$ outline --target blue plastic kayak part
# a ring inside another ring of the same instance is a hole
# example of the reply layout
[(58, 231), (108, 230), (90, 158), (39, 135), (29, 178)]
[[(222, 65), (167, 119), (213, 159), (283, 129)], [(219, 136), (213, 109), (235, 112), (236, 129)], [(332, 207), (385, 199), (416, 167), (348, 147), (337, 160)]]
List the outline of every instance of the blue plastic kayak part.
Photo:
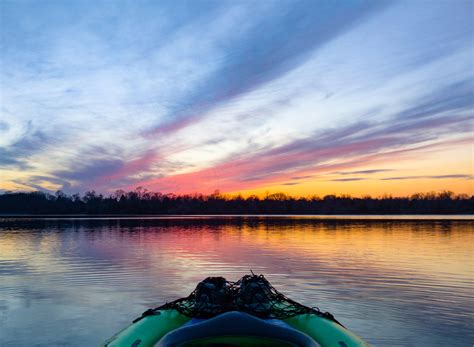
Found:
[(156, 346), (159, 347), (176, 347), (202, 339), (216, 338), (230, 336), (243, 336), (258, 339), (281, 341), (296, 347), (320, 347), (320, 345), (307, 335), (289, 326), (271, 323), (248, 314), (241, 312), (232, 311), (198, 323), (183, 326), (169, 333), (162, 338)]

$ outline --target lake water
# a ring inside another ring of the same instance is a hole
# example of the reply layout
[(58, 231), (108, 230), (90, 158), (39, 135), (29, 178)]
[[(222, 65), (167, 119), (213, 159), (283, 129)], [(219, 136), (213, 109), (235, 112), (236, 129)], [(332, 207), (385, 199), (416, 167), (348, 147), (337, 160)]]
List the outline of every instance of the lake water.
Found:
[(234, 281), (252, 271), (264, 274), (277, 289), (296, 301), (331, 312), (340, 322), (375, 346), (473, 346), (474, 339), (474, 219), (450, 220), (440, 217), (406, 217), (399, 219), (392, 217), (284, 217), (246, 217), (82, 218), (0, 218), (0, 346), (95, 346), (128, 324), (145, 310), (189, 294), (198, 282), (208, 276), (222, 276)]

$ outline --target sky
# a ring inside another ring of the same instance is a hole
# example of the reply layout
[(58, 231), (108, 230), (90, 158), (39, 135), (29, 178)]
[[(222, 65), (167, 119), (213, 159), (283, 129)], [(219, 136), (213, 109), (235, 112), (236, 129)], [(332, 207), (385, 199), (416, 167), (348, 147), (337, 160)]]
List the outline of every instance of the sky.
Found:
[(31, 190), (78, 192), (93, 190), (105, 193), (120, 189), (130, 190), (140, 187), (165, 193), (211, 193), (218, 190), (225, 193), (262, 194), (279, 191), (298, 196), (334, 194), (369, 195), (408, 195), (418, 192), (449, 190), (473, 195), (474, 91), (474, 2), (466, 0), (442, 1), (324, 1), (320, 0), (212, 1), (51, 1), (2, 0), (0, 4), (0, 191)]

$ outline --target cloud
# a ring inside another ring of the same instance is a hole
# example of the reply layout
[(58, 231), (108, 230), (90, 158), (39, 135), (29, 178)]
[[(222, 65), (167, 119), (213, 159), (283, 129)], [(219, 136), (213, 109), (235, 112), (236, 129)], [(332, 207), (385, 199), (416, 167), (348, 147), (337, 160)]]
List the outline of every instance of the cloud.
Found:
[(306, 179), (309, 178), (314, 177), (311, 175), (306, 175), (304, 176), (297, 176), (291, 177), (291, 179), (296, 180)]
[(470, 78), (460, 80), (456, 81), (447, 86), (440, 89), (422, 98), (418, 101), (420, 104), (414, 107), (408, 109), (399, 115), (400, 117), (408, 119), (414, 119), (418, 120), (425, 117), (430, 117), (441, 114), (445, 112), (450, 112), (450, 113), (472, 109), (474, 106), (474, 99), (472, 96), (474, 93), (474, 80)]
[[(67, 191), (71, 190), (71, 184), (67, 180), (54, 177), (48, 176), (35, 175), (27, 178), (28, 179), (17, 179), (12, 181), (20, 186), (24, 186), (34, 190), (53, 192), (59, 189)], [(53, 186), (59, 187), (51, 189), (47, 187)]]
[[(27, 170), (33, 167), (28, 160), (33, 155), (38, 153), (46, 147), (50, 146), (55, 140), (47, 136), (46, 133), (40, 130), (35, 130), (32, 125), (28, 123), (25, 130), (23, 130), (22, 136), (10, 145), (8, 146), (0, 147), (0, 164), (2, 167), (15, 168), (23, 170)], [(2, 126), (4, 130), (8, 131), (10, 128), (9, 124), (4, 122), (5, 126)]]
[(395, 177), (381, 178), (380, 180), (386, 181), (387, 180), (402, 180), (423, 179), (473, 179), (474, 175), (458, 174), (452, 174), (448, 175), (428, 175), (406, 176), (401, 176)]
[(218, 43), (224, 49), (225, 55), (220, 67), (191, 92), (183, 97), (184, 101), (171, 109), (168, 114), (168, 121), (151, 130), (151, 133), (173, 132), (194, 122), (213, 108), (266, 84), (300, 65), (313, 51), (357, 24), (365, 17), (383, 8), (388, 2), (373, 2), (347, 3), (342, 6), (310, 1), (300, 1), (296, 2), (285, 2), (273, 3), (269, 6), (256, 6), (251, 9), (253, 22), (244, 26), (240, 23), (239, 35), (231, 35), (229, 39)]
[(70, 168), (70, 170), (58, 171), (53, 172), (54, 175), (61, 178), (69, 180), (85, 182), (91, 182), (100, 177), (106, 176), (115, 172), (120, 169), (124, 167), (124, 161), (119, 159), (94, 159), (96, 160), (87, 159), (86, 163), (78, 163), (78, 165)]
[(332, 179), (331, 181), (339, 182), (343, 182), (358, 181), (367, 180), (367, 178), (342, 178), (338, 179)]
[(1, 148), (0, 149), (0, 167), (5, 168), (11, 168), (25, 170), (32, 167), (26, 162), (26, 160), (22, 158), (18, 158), (18, 155), (12, 151)]
[(86, 189), (92, 188), (101, 190), (105, 188), (110, 189), (128, 184), (136, 180), (133, 175), (141, 174), (140, 179), (148, 176), (142, 174), (156, 161), (158, 157), (152, 150), (134, 159), (126, 161), (122, 159), (110, 159), (106, 157), (101, 157), (94, 159), (89, 159), (85, 162), (80, 162), (67, 171), (57, 171), (53, 172), (53, 178), (47, 180), (54, 182), (58, 180), (72, 182), (72, 184), (68, 184), (65, 188)]
[(384, 172), (395, 171), (392, 169), (372, 169), (368, 170), (353, 171), (339, 172), (333, 172), (332, 174), (345, 175), (349, 175), (356, 174), (354, 175), (363, 174), (371, 174)]
[(6, 132), (8, 131), (10, 127), (8, 123), (1, 121), (0, 122), (0, 133), (2, 132)]
[[(473, 175), (459, 174), (452, 174), (448, 175), (423, 175), (407, 176), (403, 176), (383, 178), (375, 179), (377, 178), (362, 178), (358, 177), (346, 178), (331, 179), (330, 181), (339, 182), (349, 182), (353, 181), (372, 180), (390, 181), (391, 180), (401, 180), (424, 179), (473, 179), (474, 177)], [(383, 171), (391, 171), (389, 170), (381, 170)], [(375, 170), (379, 172), (380, 170)], [(368, 170), (371, 171), (373, 170)], [(365, 171), (360, 171), (363, 172)]]

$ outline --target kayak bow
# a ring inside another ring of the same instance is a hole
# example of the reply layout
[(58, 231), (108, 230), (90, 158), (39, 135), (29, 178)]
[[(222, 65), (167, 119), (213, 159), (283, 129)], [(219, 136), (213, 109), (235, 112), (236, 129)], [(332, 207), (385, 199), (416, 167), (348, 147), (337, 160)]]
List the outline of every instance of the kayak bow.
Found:
[(232, 346), (317, 347), (350, 347), (369, 346), (366, 342), (344, 327), (329, 313), (324, 313), (315, 308), (307, 307), (292, 300), (277, 291), (262, 275), (258, 276), (251, 274), (236, 282), (229, 282), (221, 277), (210, 277), (199, 283), (195, 290), (187, 298), (182, 298), (154, 309), (147, 310), (130, 325), (106, 341), (103, 347), (147, 347), (152, 346), (167, 347)]

